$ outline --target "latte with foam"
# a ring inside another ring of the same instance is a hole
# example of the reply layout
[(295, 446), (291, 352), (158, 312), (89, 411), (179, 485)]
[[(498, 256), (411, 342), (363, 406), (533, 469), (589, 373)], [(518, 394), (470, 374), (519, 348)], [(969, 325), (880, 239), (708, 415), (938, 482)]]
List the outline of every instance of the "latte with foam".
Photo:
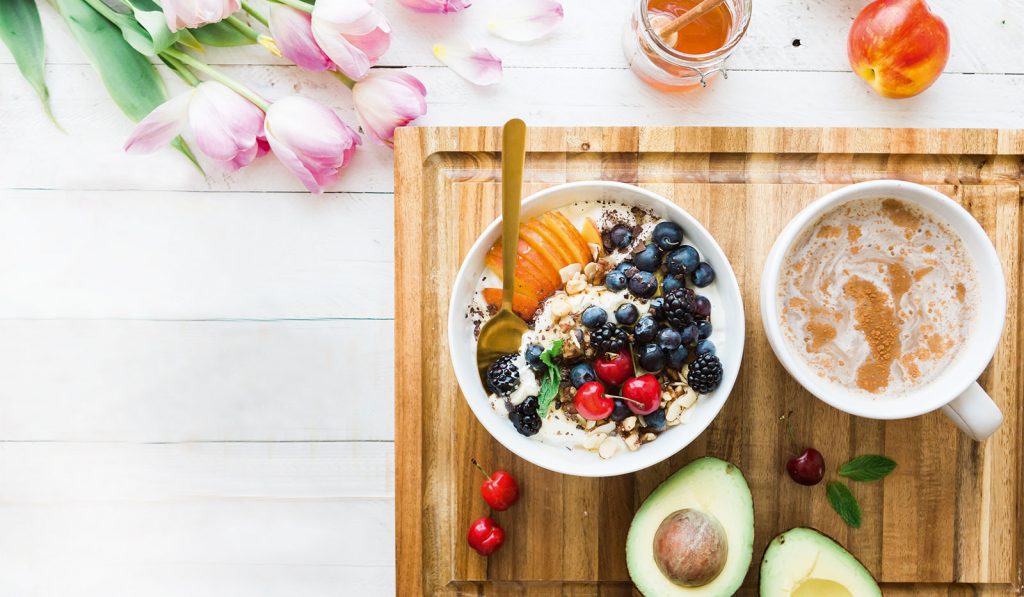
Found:
[(954, 358), (968, 337), (977, 304), (975, 267), (957, 233), (917, 206), (897, 199), (881, 198), (851, 201), (826, 213), (797, 240), (784, 262), (777, 291), (781, 324), (790, 347), (817, 375), (848, 388), (874, 394), (898, 395), (933, 380)]

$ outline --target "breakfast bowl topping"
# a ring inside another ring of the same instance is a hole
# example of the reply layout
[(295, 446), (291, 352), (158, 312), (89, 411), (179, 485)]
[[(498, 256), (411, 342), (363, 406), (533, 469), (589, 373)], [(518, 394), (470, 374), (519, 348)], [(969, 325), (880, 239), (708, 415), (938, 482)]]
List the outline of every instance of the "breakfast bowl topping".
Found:
[[(703, 260), (680, 225), (641, 208), (606, 201), (576, 203), (525, 221), (520, 227), (513, 308), (529, 325), (518, 352), (503, 355), (485, 372), (486, 388), (492, 409), (507, 418), (518, 433), (538, 442), (597, 453), (603, 459), (639, 449), (670, 428), (682, 424), (701, 395), (713, 392), (720, 385), (724, 373), (712, 338), (718, 339), (712, 317), (716, 296), (714, 268)], [(467, 313), (477, 329), (496, 312), (500, 299), (501, 239), (487, 252), (486, 265)]]

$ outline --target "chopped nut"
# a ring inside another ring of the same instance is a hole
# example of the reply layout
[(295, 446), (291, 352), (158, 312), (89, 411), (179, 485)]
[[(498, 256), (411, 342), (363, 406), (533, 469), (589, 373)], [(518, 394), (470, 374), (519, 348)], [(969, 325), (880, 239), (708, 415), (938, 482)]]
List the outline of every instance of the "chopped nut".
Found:
[(577, 274), (565, 283), (565, 292), (570, 295), (574, 295), (579, 293), (586, 289), (587, 285), (586, 278), (581, 274)]
[(681, 401), (676, 400), (671, 403), (666, 410), (666, 420), (675, 420), (679, 418), (683, 410), (683, 406)]
[(599, 455), (604, 459), (608, 459), (615, 455), (618, 449), (618, 445), (614, 438), (609, 437), (603, 440), (598, 449)]
[(561, 318), (569, 314), (571, 310), (571, 307), (567, 301), (561, 298), (556, 298), (551, 301), (549, 308), (554, 318)]
[(679, 425), (682, 421), (681, 418), (680, 418), (673, 421), (667, 421), (667, 426), (671, 427)]
[(597, 260), (600, 254), (601, 246), (595, 243), (588, 243), (588, 247), (590, 250), (591, 255), (594, 260)]
[(583, 439), (581, 443), (585, 449), (591, 450), (597, 447), (604, 442), (607, 436), (603, 434), (596, 434), (592, 435), (589, 435)]
[(674, 381), (680, 381), (680, 373), (673, 369), (665, 369), (665, 373), (668, 377)]
[(647, 443), (657, 438), (656, 434), (652, 433), (647, 433), (643, 435), (641, 439), (643, 443)]
[(683, 408), (689, 408), (693, 406), (696, 402), (698, 397), (696, 393), (690, 392), (684, 392), (680, 399), (680, 404), (681, 402)]
[(610, 421), (609, 422), (594, 428), (594, 431), (597, 432), (607, 434), (611, 433), (615, 427), (615, 423)]
[(622, 428), (627, 432), (632, 430), (636, 427), (637, 421), (637, 417), (631, 416), (622, 421)]
[(584, 274), (589, 282), (593, 283), (595, 275), (598, 271), (599, 267), (596, 262), (590, 262), (584, 266), (583, 270)]
[(592, 420), (587, 420), (585, 424), (584, 425), (587, 430), (592, 430), (596, 426), (596, 422)]
[(582, 270), (582, 266), (578, 263), (572, 263), (562, 268), (559, 272), (562, 282), (566, 283), (577, 274)]
[(674, 397), (668, 390), (662, 392), (661, 397), (662, 401), (665, 402), (671, 401)]
[(639, 448), (641, 443), (640, 438), (637, 433), (633, 433), (628, 436), (624, 440), (627, 447), (630, 451), (634, 451)]

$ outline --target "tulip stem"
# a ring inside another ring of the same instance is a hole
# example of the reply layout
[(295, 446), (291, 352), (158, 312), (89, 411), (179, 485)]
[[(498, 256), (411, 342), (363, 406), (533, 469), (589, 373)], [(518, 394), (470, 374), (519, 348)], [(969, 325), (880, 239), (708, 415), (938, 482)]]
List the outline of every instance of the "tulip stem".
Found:
[(269, 103), (257, 94), (234, 80), (228, 77), (216, 69), (190, 55), (172, 48), (168, 48), (163, 53), (209, 76), (213, 79), (223, 84), (250, 101), (265, 112), (269, 109)]
[(348, 87), (350, 90), (356, 85), (356, 81), (347, 76), (343, 73), (339, 71), (332, 71), (332, 74)]
[(247, 13), (266, 27), (269, 27), (269, 22), (266, 16), (261, 13), (249, 3), (243, 0), (241, 3), (241, 8)]
[(271, 0), (274, 2), (288, 6), (304, 12), (311, 13), (313, 12), (313, 6), (301, 0)]
[(169, 55), (164, 54), (160, 56), (168, 66), (184, 81), (191, 86), (197, 86), (201, 81), (185, 65), (175, 58)]
[(254, 42), (258, 41), (259, 34), (247, 24), (236, 17), (232, 15), (223, 20), (226, 22), (239, 32)]

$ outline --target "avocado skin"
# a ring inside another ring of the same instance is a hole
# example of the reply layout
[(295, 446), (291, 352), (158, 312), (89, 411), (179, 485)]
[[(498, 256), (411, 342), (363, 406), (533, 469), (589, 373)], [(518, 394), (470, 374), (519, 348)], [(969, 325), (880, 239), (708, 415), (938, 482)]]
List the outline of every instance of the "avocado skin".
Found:
[(808, 527), (794, 527), (774, 537), (767, 545), (762, 555), (759, 580), (759, 596), (764, 597), (776, 597), (790, 594), (780, 592), (771, 580), (766, 579), (766, 570), (773, 562), (768, 558), (772, 553), (778, 550), (787, 543), (787, 537), (792, 545), (793, 541), (815, 542), (818, 548), (827, 548), (832, 550), (833, 555), (850, 567), (853, 576), (847, 578), (857, 585), (850, 593), (855, 597), (883, 597), (876, 580), (864, 564), (831, 536), (814, 528)]

